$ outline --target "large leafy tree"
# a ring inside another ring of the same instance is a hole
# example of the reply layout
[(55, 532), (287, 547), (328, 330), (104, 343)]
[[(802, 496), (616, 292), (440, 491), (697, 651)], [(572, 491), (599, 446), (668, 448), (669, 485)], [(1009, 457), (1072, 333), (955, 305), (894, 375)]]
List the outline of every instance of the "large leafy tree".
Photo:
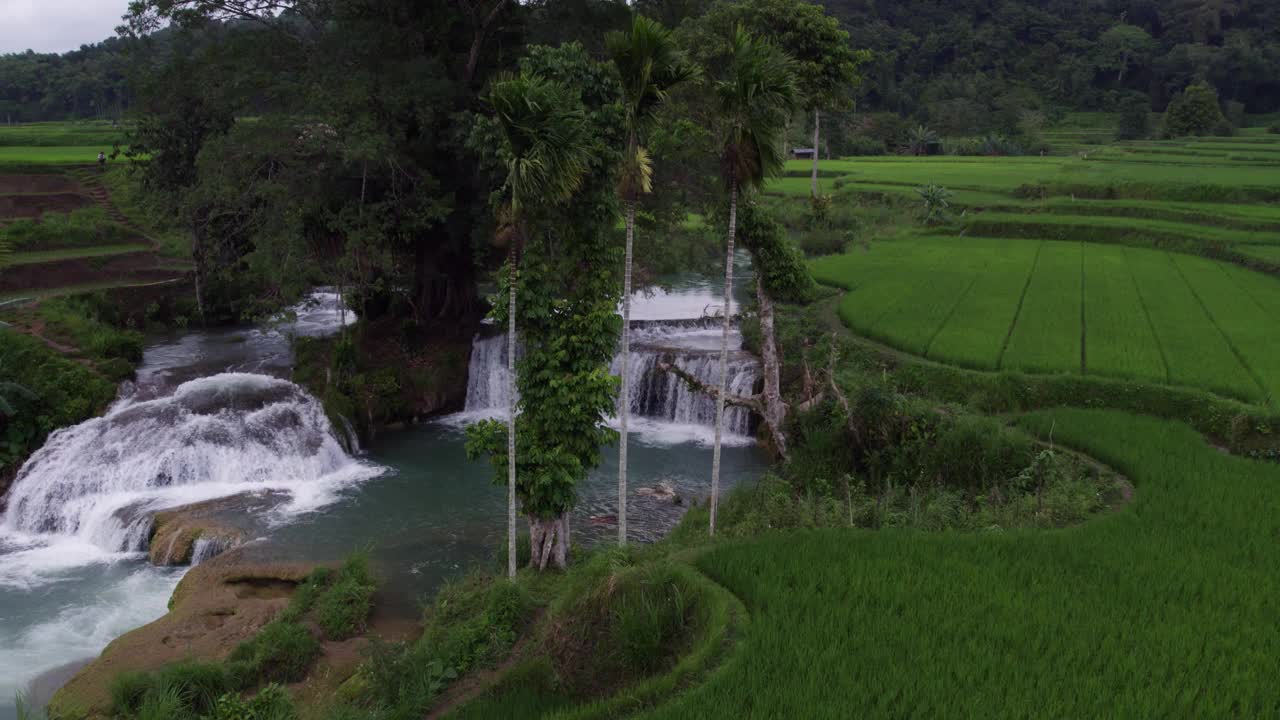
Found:
[[(533, 567), (565, 566), (570, 542), (569, 513), (577, 502), (577, 485), (599, 461), (601, 447), (616, 436), (606, 423), (615, 406), (616, 382), (609, 372), (621, 325), (618, 315), (620, 257), (616, 234), (618, 215), (617, 180), (624, 137), (620, 90), (611, 69), (590, 59), (579, 44), (534, 48), (522, 62), (520, 79), (500, 90), (506, 99), (495, 97), (495, 115), (479, 122), (471, 140), (474, 146), (492, 148), (497, 163), (507, 169), (507, 181), (497, 195), (502, 235), (520, 244), (519, 276), (502, 278), (492, 317), (497, 322), (520, 327), (520, 352), (514, 363), (519, 406), (505, 421), (488, 421), (468, 427), (468, 453), (473, 457), (488, 455), (501, 481), (509, 482), (514, 465), (515, 491), (529, 524)], [(520, 303), (512, 301), (517, 279)]]
[(625, 135), (625, 145), (618, 192), (624, 205), (626, 233), (622, 301), (621, 385), (619, 404), (620, 426), (618, 532), (619, 544), (625, 544), (627, 539), (627, 491), (630, 358), (629, 331), (631, 306), (633, 251), (637, 206), (640, 196), (652, 191), (652, 165), (649, 154), (643, 143), (660, 107), (673, 87), (694, 77), (694, 67), (684, 58), (670, 32), (654, 21), (636, 14), (629, 32), (613, 32), (606, 37), (606, 47), (621, 80)]
[(585, 139), (585, 119), (580, 100), (564, 85), (527, 71), (518, 76), (501, 78), (493, 85), (490, 96), (502, 144), (499, 153), (507, 172), (499, 208), (499, 229), (509, 245), (506, 276), (508, 389), (507, 434), (508, 538), (508, 572), (513, 578), (516, 572), (517, 404), (516, 371), (518, 267), (531, 220), (543, 209), (566, 202), (580, 186), (586, 167), (588, 146)]
[(796, 84), (793, 61), (773, 44), (753, 36), (741, 27), (734, 29), (730, 42), (730, 59), (724, 73), (712, 83), (721, 133), (721, 168), (728, 195), (728, 227), (726, 248), (723, 316), (711, 486), (710, 534), (714, 534), (719, 491), (719, 479), (724, 410), (727, 388), (728, 342), (732, 322), (731, 313), (737, 210), (739, 195), (756, 189), (768, 178), (777, 175), (783, 168), (785, 159), (782, 144), (786, 121), (800, 97)]

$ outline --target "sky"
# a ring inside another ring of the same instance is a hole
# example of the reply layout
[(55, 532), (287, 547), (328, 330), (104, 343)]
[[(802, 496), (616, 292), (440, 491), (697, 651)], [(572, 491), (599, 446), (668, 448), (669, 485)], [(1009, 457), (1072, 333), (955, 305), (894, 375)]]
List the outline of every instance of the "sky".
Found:
[(97, 42), (112, 36), (128, 6), (128, 0), (0, 0), (0, 54), (22, 52), (30, 49), (40, 52), (64, 52), (77, 49), (82, 45)]

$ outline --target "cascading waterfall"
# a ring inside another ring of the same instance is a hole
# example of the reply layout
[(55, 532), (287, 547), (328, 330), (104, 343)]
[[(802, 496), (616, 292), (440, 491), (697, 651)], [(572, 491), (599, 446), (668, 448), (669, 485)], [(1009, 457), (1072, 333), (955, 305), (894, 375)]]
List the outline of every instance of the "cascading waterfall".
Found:
[[(679, 377), (660, 369), (659, 364), (666, 361), (713, 387), (719, 382), (720, 318), (699, 319), (637, 322), (632, 327), (632, 368), (629, 393), (631, 415), (660, 424), (713, 427), (716, 403), (711, 397), (691, 390)], [(469, 365), (465, 417), (501, 413), (508, 405), (508, 375), (506, 367), (506, 335), (500, 334), (478, 338), (474, 341)], [(736, 331), (731, 337), (728, 387), (731, 394), (750, 395), (759, 376), (759, 366), (755, 358), (741, 351), (741, 336)], [(725, 431), (732, 435), (745, 436), (750, 434), (751, 416), (747, 409), (726, 406)], [(611, 371), (620, 375), (621, 355), (614, 358)]]
[(11, 490), (0, 533), (22, 538), (26, 543), (72, 539), (110, 553), (145, 550), (152, 511), (215, 498), (268, 490), (288, 493), (290, 500), (280, 510), (294, 513), (327, 504), (341, 486), (376, 475), (380, 470), (351, 458), (341, 447), (319, 402), (291, 382), (263, 375), (227, 373), (185, 382), (169, 396), (144, 401), (120, 400), (103, 416), (54, 433), (22, 468)]

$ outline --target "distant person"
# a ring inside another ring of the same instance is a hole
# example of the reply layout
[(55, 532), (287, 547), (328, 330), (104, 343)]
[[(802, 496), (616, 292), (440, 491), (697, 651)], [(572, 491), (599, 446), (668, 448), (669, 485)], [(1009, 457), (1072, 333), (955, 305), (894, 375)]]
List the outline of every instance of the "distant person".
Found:
[(104, 152), (100, 151), (97, 157), (98, 167), (99, 165), (100, 170), (105, 170), (106, 156)]

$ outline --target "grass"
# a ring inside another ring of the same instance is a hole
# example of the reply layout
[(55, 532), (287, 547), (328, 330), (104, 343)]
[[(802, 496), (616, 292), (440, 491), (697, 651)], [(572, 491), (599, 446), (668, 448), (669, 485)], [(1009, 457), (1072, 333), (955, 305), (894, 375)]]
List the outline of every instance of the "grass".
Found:
[(17, 266), (83, 258), (104, 257), (139, 252), (144, 252), (150, 249), (149, 245), (139, 244), (118, 244), (100, 246), (68, 248), (27, 252), (16, 252), (9, 256), (9, 265)]
[[(909, 352), (975, 369), (1017, 369), (1036, 372), (1080, 372), (1134, 378), (1199, 387), (1252, 402), (1266, 398), (1251, 370), (1268, 389), (1280, 381), (1280, 369), (1261, 357), (1268, 354), (1280, 309), (1280, 281), (1219, 262), (1159, 251), (1118, 246), (1014, 239), (948, 238), (909, 235), (841, 255), (816, 259), (810, 265), (816, 280), (849, 290), (838, 306), (841, 319), (856, 332)], [(1197, 268), (1212, 268), (1237, 282), (1206, 288), (1199, 298), (1178, 267), (1189, 260)], [(1212, 307), (1220, 307), (1216, 316), (1209, 313), (1200, 300), (1208, 296)]]
[(112, 147), (105, 145), (75, 145), (42, 147), (22, 146), (0, 146), (0, 166), (80, 165), (92, 165), (96, 163), (98, 152), (112, 152)]
[(725, 671), (645, 716), (650, 718), (719, 717), (1266, 717), (1280, 712), (1280, 687), (1269, 681), (1280, 669), (1280, 628), (1274, 621), (1280, 578), (1271, 570), (1280, 559), (1274, 538), (1280, 530), (1280, 470), (1272, 465), (1222, 455), (1180, 424), (1103, 411), (1061, 410), (1028, 417), (1026, 426), (1093, 453), (1133, 477), (1138, 495), (1129, 509), (1061, 531), (928, 534), (918, 532), (825, 530), (768, 535), (718, 546), (699, 560), (697, 566), (742, 599), (753, 618)]
[(13, 125), (0, 125), (0, 147), (99, 146), (102, 151), (110, 153), (114, 145), (124, 141), (127, 129), (104, 121), (75, 121), (71, 122), (42, 122)]
[(1020, 299), (1019, 312), (1010, 331), (1007, 345), (998, 367), (1026, 371), (1080, 371), (1082, 367), (1082, 261), (1081, 246), (1076, 243), (1044, 242), (1039, 249), (1036, 262), (1024, 294)]
[(121, 244), (133, 239), (134, 234), (124, 227), (110, 221), (102, 209), (95, 207), (76, 209), (69, 213), (49, 213), (38, 221), (30, 219), (16, 219), (0, 228), (0, 238), (8, 242), (16, 252)]

